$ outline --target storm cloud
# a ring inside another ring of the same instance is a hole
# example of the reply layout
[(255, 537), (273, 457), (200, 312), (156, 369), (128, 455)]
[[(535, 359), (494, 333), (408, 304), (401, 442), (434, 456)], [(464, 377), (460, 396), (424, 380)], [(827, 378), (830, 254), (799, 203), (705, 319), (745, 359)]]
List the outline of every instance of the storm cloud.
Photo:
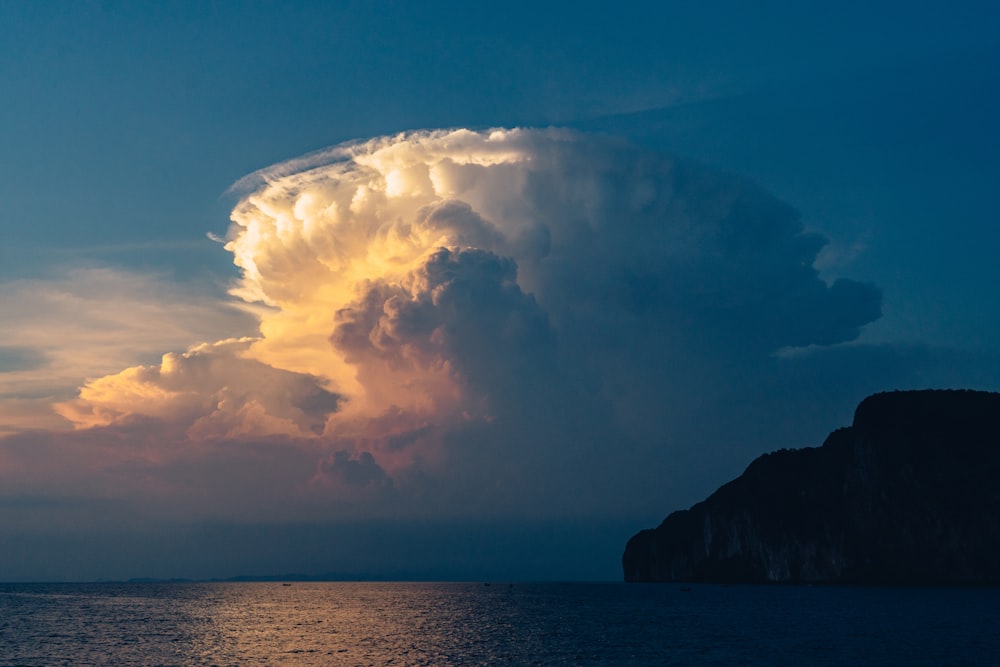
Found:
[[(656, 495), (649, 468), (704, 446), (690, 437), (692, 423), (782, 364), (795, 363), (791, 351), (846, 344), (881, 313), (881, 291), (845, 277), (822, 280), (814, 264), (827, 239), (805, 227), (794, 209), (741, 178), (644, 151), (616, 140), (562, 130), (422, 131), (345, 144), (257, 172), (234, 186), (241, 196), (224, 243), (241, 274), (231, 296), (259, 306), (260, 335), (206, 343), (84, 384), (76, 398), (55, 406), (79, 431), (59, 437), (65, 448), (102, 430), (117, 434), (158, 423), (149, 437), (141, 473), (175, 485), (214, 487), (204, 498), (254, 493), (253, 504), (289, 502), (289, 515), (309, 504), (335, 515), (343, 502), (360, 515), (369, 501), (384, 514), (497, 512), (586, 511), (632, 490), (639, 499)], [(4, 445), (8, 462), (23, 452), (13, 434)], [(218, 476), (190, 472), (209, 459)], [(241, 481), (226, 478), (227, 459)], [(103, 447), (109, 469), (118, 461)]]

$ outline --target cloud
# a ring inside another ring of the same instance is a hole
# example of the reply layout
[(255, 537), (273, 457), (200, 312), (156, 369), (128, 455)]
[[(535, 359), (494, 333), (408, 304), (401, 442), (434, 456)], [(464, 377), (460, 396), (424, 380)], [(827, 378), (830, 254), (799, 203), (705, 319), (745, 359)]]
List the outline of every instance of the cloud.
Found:
[[(545, 365), (554, 352), (553, 335), (546, 316), (531, 296), (523, 293), (516, 281), (516, 264), (510, 259), (476, 248), (456, 249), (438, 248), (396, 286), (383, 281), (366, 283), (357, 300), (337, 312), (331, 342), (359, 370), (358, 379), (365, 388), (390, 385), (398, 391), (375, 402), (410, 405), (433, 402), (427, 407), (440, 415), (443, 409), (468, 408), (472, 399), (489, 399), (497, 390), (512, 391)], [(400, 383), (408, 395), (398, 393)]]
[(139, 363), (149, 363), (171, 350), (181, 351), (201, 341), (256, 334), (256, 317), (220, 300), (214, 285), (178, 284), (165, 277), (109, 268), (69, 268), (62, 274), (41, 278), (0, 282), (0, 311), (8, 324), (0, 330), (0, 348), (9, 351), (0, 357), (0, 429), (33, 428), (68, 428), (67, 422), (51, 410), (52, 401), (70, 398), (87, 378), (97, 378)]
[(0, 373), (8, 373), (16, 371), (29, 370), (43, 366), (46, 362), (45, 354), (34, 348), (26, 346), (0, 346)]
[[(196, 488), (217, 507), (238, 505), (227, 494), (257, 493), (252, 503), (336, 513), (347, 503), (358, 512), (569, 512), (599, 507), (630, 491), (644, 498), (658, 492), (634, 486), (655, 483), (655, 465), (701, 446), (691, 435), (691, 415), (704, 415), (738, 389), (752, 391), (754, 374), (795, 363), (791, 350), (853, 341), (863, 326), (880, 316), (880, 290), (845, 278), (822, 280), (814, 265), (826, 239), (805, 230), (797, 212), (742, 179), (640, 150), (622, 142), (563, 130), (418, 131), (342, 145), (262, 171), (243, 180), (225, 246), (242, 274), (231, 295), (256, 307), (260, 330), (169, 352), (160, 359), (90, 380), (56, 411), (82, 430), (58, 437), (67, 447), (97, 431), (120, 435), (154, 428), (141, 470), (165, 488)], [(130, 456), (103, 448), (104, 470), (119, 469)], [(243, 483), (213, 483), (206, 469), (225, 477), (227, 460)]]
[(183, 354), (167, 353), (157, 365), (131, 367), (117, 374), (90, 381), (81, 388), (77, 399), (55, 405), (56, 411), (79, 427), (105, 426), (128, 421), (138, 417), (159, 419), (185, 428), (188, 436), (194, 438), (281, 434), (303, 437), (322, 432), (327, 414), (335, 410), (338, 397), (319, 386), (315, 378), (271, 367), (241, 356), (254, 339), (234, 339), (195, 346)]
[(354, 487), (374, 487), (379, 488), (392, 486), (392, 479), (388, 476), (383, 468), (376, 463), (372, 454), (368, 452), (363, 452), (355, 456), (344, 450), (340, 450), (333, 453), (321, 462), (321, 469), (319, 474), (324, 481), (337, 485), (344, 484)]

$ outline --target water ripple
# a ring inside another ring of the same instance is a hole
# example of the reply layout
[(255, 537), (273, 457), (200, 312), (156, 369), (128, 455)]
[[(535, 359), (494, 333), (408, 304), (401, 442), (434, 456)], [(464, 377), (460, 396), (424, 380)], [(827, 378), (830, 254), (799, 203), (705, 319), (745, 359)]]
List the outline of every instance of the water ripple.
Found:
[(987, 665), (1000, 653), (1000, 590), (698, 586), (691, 592), (670, 585), (565, 584), (298, 583), (215, 583), (205, 584), (0, 584), (0, 665), (244, 666), (261, 665), (329, 666), (406, 665), (780, 665), (784, 664)]

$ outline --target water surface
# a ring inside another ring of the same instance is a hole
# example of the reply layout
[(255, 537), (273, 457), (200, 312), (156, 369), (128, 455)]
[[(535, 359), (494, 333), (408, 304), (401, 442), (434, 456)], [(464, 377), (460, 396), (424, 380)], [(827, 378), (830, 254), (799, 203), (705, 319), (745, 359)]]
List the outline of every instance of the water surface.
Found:
[(0, 665), (619, 665), (996, 665), (1000, 659), (1000, 589), (694, 586), (627, 584), (337, 583), (77, 584), (0, 584)]

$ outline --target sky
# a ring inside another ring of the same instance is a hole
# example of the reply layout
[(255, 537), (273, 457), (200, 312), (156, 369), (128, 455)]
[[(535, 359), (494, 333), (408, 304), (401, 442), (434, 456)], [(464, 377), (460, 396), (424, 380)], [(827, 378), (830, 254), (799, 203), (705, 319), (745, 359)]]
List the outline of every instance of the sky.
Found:
[(19, 581), (321, 574), (431, 579), (621, 579), (620, 557), (628, 537), (710, 494), (763, 452), (819, 444), (871, 392), (949, 386), (1000, 391), (1000, 302), (997, 291), (1000, 77), (999, 10), (993, 3), (777, 2), (535, 3), (489, 6), (454, 2), (0, 3), (0, 535), (0, 580)]

